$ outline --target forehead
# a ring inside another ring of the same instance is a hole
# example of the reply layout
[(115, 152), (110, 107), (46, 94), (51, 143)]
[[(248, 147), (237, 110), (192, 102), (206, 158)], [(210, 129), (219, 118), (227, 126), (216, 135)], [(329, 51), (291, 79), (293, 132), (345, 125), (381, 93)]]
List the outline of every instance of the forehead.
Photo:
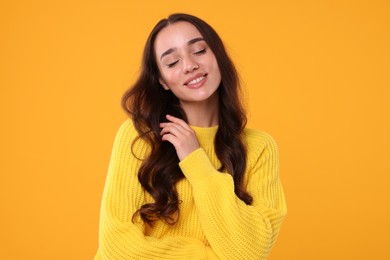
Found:
[(158, 56), (165, 51), (171, 48), (179, 48), (187, 45), (188, 41), (189, 41), (195, 38), (202, 37), (201, 33), (198, 30), (195, 26), (188, 22), (178, 22), (169, 25), (161, 30), (156, 37), (154, 45), (155, 51), (157, 56)]

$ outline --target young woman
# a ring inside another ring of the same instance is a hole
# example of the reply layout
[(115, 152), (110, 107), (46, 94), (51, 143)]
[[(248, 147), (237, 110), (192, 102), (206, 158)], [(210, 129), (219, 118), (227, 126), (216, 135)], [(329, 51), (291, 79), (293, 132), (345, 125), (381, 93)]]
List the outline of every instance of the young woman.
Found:
[(174, 14), (159, 22), (152, 31), (145, 46), (140, 76), (134, 86), (125, 93), (122, 104), (130, 118), (125, 121), (117, 133), (102, 200), (98, 250), (95, 259), (266, 259), (276, 239), (286, 212), (286, 207), (282, 188), (278, 174), (278, 157), (276, 145), (272, 138), (266, 133), (246, 128), (246, 118), (240, 99), (239, 84), (236, 69), (225, 51), (222, 41), (212, 27), (197, 17), (184, 14)]

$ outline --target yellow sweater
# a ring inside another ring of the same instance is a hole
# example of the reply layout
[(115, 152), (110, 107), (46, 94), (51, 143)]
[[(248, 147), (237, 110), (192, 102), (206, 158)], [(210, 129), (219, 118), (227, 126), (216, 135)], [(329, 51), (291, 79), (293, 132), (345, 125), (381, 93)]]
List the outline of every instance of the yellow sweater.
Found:
[[(152, 201), (151, 195), (144, 192), (137, 178), (138, 170), (142, 162), (133, 156), (130, 147), (137, 134), (132, 122), (129, 118), (120, 128), (115, 140), (102, 200), (99, 233), (99, 246), (95, 259), (235, 259), (266, 259), (277, 237), (286, 212), (286, 206), (282, 188), (278, 174), (278, 156), (276, 144), (268, 134), (250, 129), (245, 129), (244, 133), (248, 148), (247, 169), (245, 175), (245, 187), (254, 199), (252, 205), (248, 206), (235, 195), (233, 178), (230, 174), (218, 172), (220, 163), (215, 154), (213, 141), (218, 127), (202, 128), (193, 126), (201, 146), (178, 164), (186, 178), (178, 182), (177, 187), (179, 199), (180, 218), (176, 224), (170, 225), (158, 220), (152, 229), (139, 220), (132, 224), (132, 214), (144, 204)], [(143, 140), (135, 142), (134, 151), (138, 158), (145, 158), (149, 150), (148, 146)]]

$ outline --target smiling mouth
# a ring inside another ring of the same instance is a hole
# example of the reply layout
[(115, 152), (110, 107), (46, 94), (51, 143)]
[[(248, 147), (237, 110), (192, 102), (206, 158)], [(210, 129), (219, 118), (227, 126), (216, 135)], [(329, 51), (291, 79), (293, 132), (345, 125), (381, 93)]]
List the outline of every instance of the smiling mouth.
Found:
[(199, 82), (205, 78), (205, 76), (200, 76), (202, 77), (198, 77), (198, 78), (191, 81), (186, 85), (191, 85), (195, 84)]
[(190, 81), (185, 83), (184, 85), (185, 85), (189, 86), (194, 85), (200, 82), (206, 78), (207, 74), (200, 76)]

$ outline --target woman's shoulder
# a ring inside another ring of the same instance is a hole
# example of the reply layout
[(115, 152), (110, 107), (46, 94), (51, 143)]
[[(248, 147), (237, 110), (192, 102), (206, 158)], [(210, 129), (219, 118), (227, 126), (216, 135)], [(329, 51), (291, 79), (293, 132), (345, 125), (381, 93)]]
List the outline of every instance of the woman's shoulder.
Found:
[(251, 128), (245, 128), (244, 131), (244, 138), (247, 144), (248, 153), (254, 153), (258, 155), (262, 153), (263, 153), (264, 150), (271, 150), (276, 152), (277, 148), (277, 145), (275, 140), (272, 135), (265, 131), (260, 130)]
[(144, 157), (144, 153), (148, 152), (148, 143), (142, 138), (140, 136), (136, 128), (132, 119), (130, 118), (129, 118), (124, 121), (123, 121), (118, 130), (115, 139), (114, 146), (120, 150), (128, 151), (131, 146), (131, 148), (132, 152), (137, 154), (138, 158), (142, 158), (143, 155)]
[(121, 135), (121, 136), (125, 135), (126, 136), (134, 136), (138, 135), (137, 132), (136, 128), (135, 128), (133, 120), (131, 118), (127, 118), (126, 120), (122, 122), (117, 132), (117, 135)]
[(246, 140), (250, 142), (256, 142), (254, 143), (265, 142), (272, 142), (274, 143), (275, 141), (272, 135), (265, 131), (260, 130), (251, 128), (245, 128), (244, 131), (244, 135)]
[(125, 143), (130, 143), (135, 139), (139, 137), (139, 135), (137, 129), (135, 128), (133, 120), (130, 118), (128, 118), (122, 122), (117, 131), (116, 136), (116, 142)]

